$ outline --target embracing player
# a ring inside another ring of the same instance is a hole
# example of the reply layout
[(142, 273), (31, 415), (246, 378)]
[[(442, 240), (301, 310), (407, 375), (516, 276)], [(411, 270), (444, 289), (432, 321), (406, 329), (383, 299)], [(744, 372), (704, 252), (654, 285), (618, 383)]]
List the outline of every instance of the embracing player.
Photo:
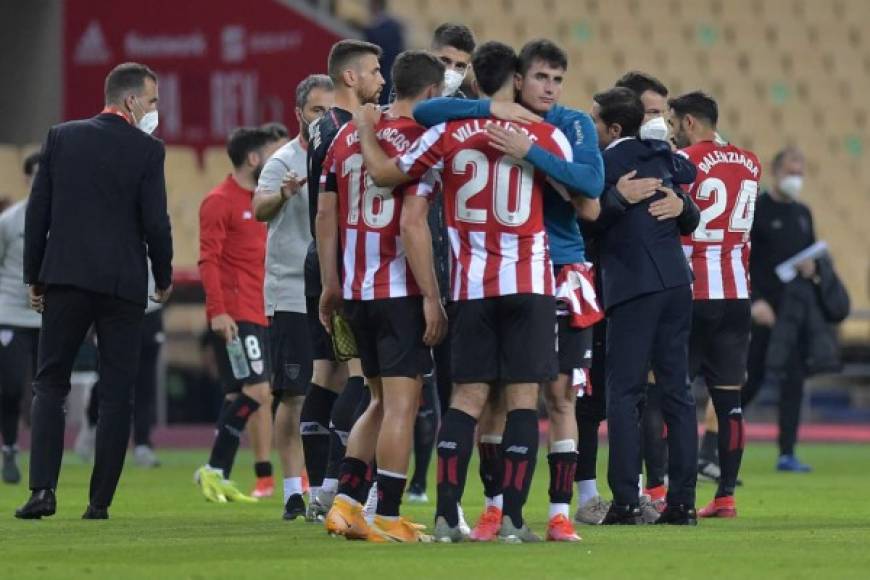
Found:
[(683, 246), (695, 277), (693, 288), (694, 305), (689, 351), (690, 380), (699, 374), (706, 380), (718, 423), (718, 446), (721, 474), (715, 500), (698, 512), (700, 517), (736, 517), (734, 492), (744, 447), (744, 422), (739, 391), (746, 377), (751, 318), (748, 269), (750, 249), (749, 239), (762, 169), (755, 154), (721, 141), (717, 135), (718, 105), (711, 97), (701, 92), (691, 92), (670, 100), (670, 120), (675, 144), (697, 167), (697, 178), (688, 191), (701, 211), (700, 223), (692, 235), (683, 237)]

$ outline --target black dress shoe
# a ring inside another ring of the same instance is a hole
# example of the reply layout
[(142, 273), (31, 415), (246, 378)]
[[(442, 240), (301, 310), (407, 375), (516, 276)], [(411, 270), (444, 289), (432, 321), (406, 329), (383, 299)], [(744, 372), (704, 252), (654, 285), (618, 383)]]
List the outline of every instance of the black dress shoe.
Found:
[(620, 505), (612, 503), (600, 525), (643, 525), (642, 513), (638, 505)]
[(291, 521), (301, 516), (305, 516), (306, 508), (302, 495), (298, 494), (293, 494), (288, 498), (282, 519)]
[(88, 506), (81, 519), (100, 520), (104, 520), (109, 519), (108, 508), (98, 508), (88, 505)]
[(660, 525), (685, 525), (694, 526), (698, 523), (696, 510), (693, 506), (682, 504), (672, 505), (668, 504), (655, 524)]
[(37, 519), (54, 515), (56, 511), (56, 498), (53, 490), (46, 489), (34, 490), (28, 501), (20, 508), (16, 510), (15, 517), (21, 519)]

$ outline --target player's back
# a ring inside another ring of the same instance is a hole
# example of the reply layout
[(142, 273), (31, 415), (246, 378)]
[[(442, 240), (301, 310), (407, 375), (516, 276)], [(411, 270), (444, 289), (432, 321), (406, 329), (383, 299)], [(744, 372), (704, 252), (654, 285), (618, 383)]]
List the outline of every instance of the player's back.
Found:
[(748, 265), (750, 248), (749, 239), (761, 174), (761, 167), (755, 154), (730, 144), (722, 144), (712, 141), (704, 141), (688, 147), (681, 151), (697, 166), (698, 174), (689, 191), (701, 211), (699, 225), (692, 234), (683, 238), (684, 250), (691, 264), (695, 277), (693, 288), (695, 299), (749, 299)]
[[(327, 155), (322, 180), (322, 189), (338, 193), (338, 222), (342, 244), (343, 294), (346, 299), (364, 300), (400, 297), (419, 294), (400, 239), (400, 220), (403, 195), (417, 195), (428, 197), (431, 192), (431, 185), (427, 179), (393, 188), (375, 186), (366, 173), (357, 130), (352, 121), (340, 128)], [(378, 142), (388, 155), (396, 156), (404, 154), (423, 132), (423, 128), (411, 119), (384, 116), (375, 128)]]
[(442, 174), (445, 211), (452, 256), (452, 299), (469, 299), (520, 293), (553, 294), (552, 266), (543, 218), (543, 195), (546, 176), (526, 161), (506, 155), (490, 146), (485, 125), (495, 123), (526, 134), (534, 143), (570, 162), (572, 155), (570, 145), (561, 131), (546, 123), (519, 125), (491, 119), (470, 119), (443, 124), (443, 169)]

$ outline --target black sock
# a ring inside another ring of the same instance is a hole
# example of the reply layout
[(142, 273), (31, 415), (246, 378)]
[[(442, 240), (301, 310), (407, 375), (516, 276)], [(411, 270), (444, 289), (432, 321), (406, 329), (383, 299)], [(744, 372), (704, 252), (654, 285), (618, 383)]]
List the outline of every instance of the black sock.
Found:
[(666, 428), (664, 422), (661, 405), (662, 392), (654, 383), (647, 386), (647, 397), (642, 420), (643, 456), (647, 477), (646, 488), (655, 488), (664, 485), (665, 477), (667, 470), (667, 447)]
[(478, 443), (478, 451), (480, 460), (479, 467), (479, 473), (484, 489), (484, 493), (487, 498), (494, 498), (503, 493), (504, 465), (503, 447), (501, 442), (484, 442), (482, 441)]
[(267, 477), (271, 477), (273, 474), (273, 467), (271, 461), (267, 461), (263, 462), (256, 462), (254, 465), (255, 474), (257, 478)]
[(406, 478), (393, 474), (385, 473), (382, 471), (378, 471), (376, 476), (378, 501), (376, 511), (377, 515), (389, 517), (399, 517), (400, 505), (406, 482)]
[(550, 475), (549, 494), (549, 499), (551, 503), (570, 504), (573, 496), (573, 487), (577, 465), (577, 452), (565, 452), (563, 453), (549, 453), (548, 458)]
[(305, 463), (311, 487), (321, 487), (323, 481), (329, 455), (330, 439), (329, 422), (332, 409), (337, 397), (335, 393), (312, 383), (305, 398), (301, 412), (300, 427)]
[(348, 378), (343, 391), (336, 399), (331, 412), (330, 426), (329, 457), (325, 473), (325, 478), (338, 478), (339, 465), (346, 453), (347, 439), (355, 421), (355, 412), (365, 390), (365, 383), (363, 377), (354, 376)]
[(585, 481), (597, 479), (597, 458), (599, 442), (598, 437), (600, 422), (589, 420), (582, 420), (578, 422), (579, 437), (578, 442), (578, 454), (577, 467), (575, 473), (575, 481)]
[[(0, 432), (2, 432), (2, 444), (11, 447), (17, 444), (18, 427), (20, 419), (21, 398), (20, 393), (10, 393), (2, 392), (0, 395)], [(10, 391), (14, 389), (9, 388)]]
[(438, 458), (437, 471), (437, 501), (436, 516), (443, 516), (450, 527), (458, 526), (458, 513), (457, 506), (465, 486), (469, 462), (474, 445), (474, 433), (477, 422), (476, 418), (451, 407), (444, 416), (438, 438), (437, 449)]
[(505, 517), (510, 517), (514, 526), (518, 528), (523, 525), (522, 511), (527, 499), (535, 468), (539, 437), (537, 411), (530, 409), (519, 409), (508, 412), (503, 441), (503, 449), (505, 469), (503, 484), (503, 513)]
[(427, 485), (427, 475), (437, 433), (439, 419), (434, 384), (431, 377), (424, 378), (423, 397), (423, 403), (416, 417), (414, 429), (414, 471), (411, 480), (411, 486), (415, 492), (425, 492)]
[(712, 388), (711, 395), (719, 426), (718, 441), (719, 459), (721, 474), (716, 497), (733, 496), (745, 443), (744, 422), (740, 399), (740, 390)]
[(222, 470), (224, 477), (228, 477), (233, 462), (238, 449), (241, 435), (251, 414), (255, 412), (260, 406), (258, 402), (244, 394), (240, 393), (237, 397), (223, 412), (217, 424), (217, 435), (213, 444), (211, 455), (208, 462), (209, 466)]
[(338, 480), (339, 482), (337, 493), (349, 496), (361, 504), (365, 504), (368, 492), (368, 486), (366, 480), (367, 473), (369, 469), (369, 465), (361, 460), (351, 457), (345, 456), (340, 464)]
[(702, 460), (717, 464), (718, 464), (718, 433), (707, 429), (703, 434), (700, 446), (699, 457)]

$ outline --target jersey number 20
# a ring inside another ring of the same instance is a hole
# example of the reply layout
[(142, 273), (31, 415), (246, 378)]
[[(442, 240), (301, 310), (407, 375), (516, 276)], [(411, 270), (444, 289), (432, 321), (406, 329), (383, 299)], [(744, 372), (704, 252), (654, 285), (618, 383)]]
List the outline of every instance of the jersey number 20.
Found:
[[(493, 199), (492, 207), (495, 219), (504, 226), (515, 227), (523, 225), (530, 218), (534, 176), (534, 168), (527, 162), (503, 155), (496, 161), (492, 183)], [(470, 179), (457, 190), (456, 211), (456, 219), (468, 223), (486, 223), (488, 216), (487, 208), (468, 208), (468, 201), (483, 191), (490, 179), (490, 162), (486, 155), (476, 150), (461, 150), (453, 159), (452, 168), (456, 174), (463, 175), (470, 171)], [(512, 209), (510, 202), (511, 191), (516, 181), (516, 204)]]

